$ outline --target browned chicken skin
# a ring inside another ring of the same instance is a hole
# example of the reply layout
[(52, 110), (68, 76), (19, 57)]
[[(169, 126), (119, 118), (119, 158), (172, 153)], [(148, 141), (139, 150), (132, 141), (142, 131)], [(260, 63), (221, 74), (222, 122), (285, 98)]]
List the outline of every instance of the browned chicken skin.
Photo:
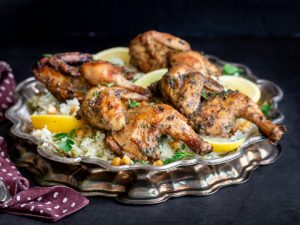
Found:
[(132, 40), (129, 46), (131, 59), (131, 64), (135, 66), (139, 69), (144, 72), (148, 72), (156, 69), (168, 67), (168, 56), (172, 53), (190, 50), (190, 45), (185, 41), (179, 38), (169, 34), (155, 31), (149, 31), (139, 35)]
[(128, 155), (130, 158), (138, 160), (145, 160), (150, 159), (152, 160), (159, 159), (160, 153), (158, 149), (158, 138), (162, 135), (169, 135), (175, 139), (183, 142), (189, 146), (194, 151), (198, 154), (205, 154), (212, 151), (211, 145), (201, 139), (187, 123), (186, 118), (170, 106), (163, 104), (157, 104), (141, 103), (138, 107), (127, 110), (126, 115), (128, 121), (124, 129), (117, 132), (113, 132), (106, 140), (109, 147), (111, 149), (118, 155)]
[(74, 76), (80, 76), (80, 73), (78, 69), (78, 65), (82, 65), (81, 64), (92, 60), (92, 55), (87, 53), (71, 52), (67, 52), (65, 53), (60, 53), (52, 55), (51, 56), (42, 58), (39, 62), (39, 67), (41, 67), (46, 64), (48, 64), (58, 71), (60, 71), (63, 73), (68, 74)]
[(256, 124), (263, 133), (272, 141), (278, 141), (281, 137), (285, 130), (285, 128), (281, 126), (275, 125), (270, 121), (265, 118), (257, 104), (244, 94), (236, 92), (212, 92), (209, 94), (214, 96), (200, 102), (201, 98), (201, 92), (205, 87), (206, 77), (198, 72), (190, 71), (190, 67), (185, 65), (178, 65), (171, 68), (167, 74), (162, 79), (160, 83), (160, 88), (163, 96), (173, 103), (176, 108), (187, 117), (189, 122), (196, 131), (203, 135), (219, 137), (228, 137), (236, 131), (236, 119), (243, 118)]
[(122, 71), (119, 67), (115, 67), (111, 64), (109, 62), (101, 61), (93, 61), (86, 63), (81, 66), (80, 71), (86, 80), (93, 85), (97, 85), (103, 83), (114, 83), (116, 86), (124, 88), (128, 90), (142, 94), (142, 95), (151, 96), (151, 92), (149, 90), (142, 87), (138, 86), (124, 78)]
[(116, 86), (122, 87), (131, 91), (139, 93), (149, 97), (152, 93), (149, 90), (136, 85), (124, 78), (132, 75), (125, 72), (123, 67), (113, 66), (111, 63), (103, 61), (92, 61), (91, 55), (86, 53), (72, 52), (68, 52), (66, 53), (59, 53), (48, 57), (44, 57), (34, 65), (33, 72), (37, 80), (45, 84), (48, 90), (59, 100), (64, 100), (76, 97), (81, 101), (82, 101), (87, 91), (93, 86), (104, 84), (112, 83)]
[(137, 101), (147, 101), (150, 99), (146, 96), (144, 96), (137, 93), (131, 92), (125, 89), (116, 87), (95, 87), (90, 89), (86, 95), (82, 104), (82, 108), (83, 116), (90, 124), (103, 130), (112, 131), (116, 131), (120, 130), (125, 127), (126, 123), (126, 116), (125, 114), (127, 106), (124, 102), (127, 102), (129, 99)]
[(202, 54), (198, 52), (190, 50), (191, 51), (187, 51), (176, 53), (171, 54), (169, 58), (170, 63), (171, 67), (178, 65), (186, 65), (193, 69), (195, 72), (199, 72), (206, 77), (216, 76), (220, 76), (221, 72), (219, 68), (208, 60), (208, 58)]
[(194, 129), (201, 134), (206, 135), (220, 137), (228, 137), (233, 134), (237, 130), (236, 123), (236, 119), (243, 118), (257, 125), (258, 128), (272, 141), (278, 141), (281, 137), (285, 130), (284, 126), (275, 125), (271, 121), (267, 120), (261, 111), (258, 105), (252, 101), (249, 97), (241, 93), (237, 92), (230, 91), (228, 92), (220, 93), (214, 97), (212, 97), (202, 103), (201, 108), (202, 109), (190, 117), (190, 122)]
[(204, 89), (209, 92), (219, 92), (223, 91), (223, 86), (216, 81), (208, 77), (203, 76), (200, 72), (197, 72), (192, 68), (188, 65), (182, 64), (184, 65), (176, 65), (170, 68), (167, 74), (163, 76), (162, 80), (160, 82), (160, 89), (164, 97), (173, 103), (179, 111), (185, 115), (191, 114), (195, 112), (199, 109), (201, 97), (202, 90)]
[(63, 101), (67, 99), (71, 99), (75, 97), (81, 102), (85, 96), (86, 92), (92, 87), (84, 78), (80, 76), (76, 76), (76, 77), (64, 74), (61, 72), (48, 65), (42, 65), (44, 66), (34, 68), (33, 71), (36, 79), (44, 84), (47, 88), (58, 100)]

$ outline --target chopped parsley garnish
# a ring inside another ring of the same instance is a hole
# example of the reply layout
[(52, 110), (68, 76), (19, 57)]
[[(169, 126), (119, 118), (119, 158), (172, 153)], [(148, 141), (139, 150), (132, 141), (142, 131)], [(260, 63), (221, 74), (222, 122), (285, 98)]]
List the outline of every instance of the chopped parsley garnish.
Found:
[(265, 116), (269, 116), (270, 110), (272, 109), (272, 105), (270, 104), (266, 104), (268, 103), (264, 104), (261, 106), (260, 107), (261, 110)]
[(43, 57), (51, 57), (53, 55), (51, 54), (43, 54)]
[(182, 151), (183, 150), (187, 147), (186, 146), (183, 142), (180, 147)]
[(201, 94), (202, 97), (207, 100), (208, 98), (207, 94), (205, 89), (202, 89)]
[(231, 64), (225, 64), (223, 67), (223, 74), (226, 75), (240, 76), (243, 72), (243, 69), (242, 69)]
[(115, 83), (113, 82), (105, 84), (108, 86), (106, 87), (111, 87), (115, 85)]
[(97, 86), (99, 87), (108, 86), (106, 87), (111, 87), (115, 85), (117, 83), (113, 82), (108, 83), (110, 82), (100, 82), (102, 83), (98, 83)]
[(76, 134), (75, 130), (73, 130), (69, 133), (59, 133), (54, 136), (54, 140), (57, 141), (59, 141), (59, 148), (65, 152), (65, 153), (69, 152), (72, 148), (72, 147), (75, 143), (76, 142), (72, 139), (76, 136)]
[(147, 164), (148, 162), (144, 160), (133, 160), (134, 163), (141, 164)]
[(97, 92), (96, 90), (93, 94), (94, 97), (99, 97), (99, 96), (101, 92), (97, 90)]
[(129, 105), (129, 108), (134, 108), (138, 106), (140, 104), (134, 100), (129, 99), (128, 101)]
[(181, 160), (186, 158), (190, 158), (195, 156), (195, 154), (191, 152), (183, 151), (179, 151), (177, 152), (170, 158), (168, 158), (164, 160), (164, 164), (167, 164)]

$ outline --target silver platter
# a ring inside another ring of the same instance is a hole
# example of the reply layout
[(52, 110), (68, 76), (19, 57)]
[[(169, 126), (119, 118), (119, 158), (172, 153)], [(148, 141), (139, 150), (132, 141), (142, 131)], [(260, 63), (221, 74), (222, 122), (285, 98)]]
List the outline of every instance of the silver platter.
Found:
[[(245, 182), (253, 171), (260, 165), (267, 165), (274, 162), (280, 156), (281, 150), (278, 146), (269, 144), (265, 137), (258, 135), (249, 137), (240, 149), (217, 159), (204, 160), (200, 158), (179, 161), (160, 167), (155, 167), (151, 165), (135, 165), (113, 166), (101, 160), (84, 157), (68, 158), (57, 155), (50, 147), (41, 147), (42, 141), (29, 134), (32, 129), (30, 115), (25, 103), (36, 94), (47, 92), (45, 86), (31, 77), (19, 84), (15, 92), (16, 102), (6, 113), (7, 118), (13, 123), (11, 130), (15, 143), (11, 156), (18, 166), (27, 168), (35, 177), (39, 184), (44, 185), (64, 184), (73, 187), (86, 195), (91, 196), (99, 195), (113, 197), (122, 202), (132, 204), (154, 204), (162, 202), (172, 197), (177, 197), (187, 195), (206, 195), (214, 193), (221, 187)], [(267, 101), (274, 105), (269, 118), (275, 123), (283, 123), (284, 117), (278, 108), (278, 102), (284, 97), (281, 89), (275, 84), (269, 81), (258, 79), (252, 73), (248, 67), (240, 64), (234, 64), (244, 69), (246, 78), (258, 84), (261, 90), (262, 95), (260, 103)], [(221, 67), (225, 62), (213, 56), (209, 56), (209, 59)]]

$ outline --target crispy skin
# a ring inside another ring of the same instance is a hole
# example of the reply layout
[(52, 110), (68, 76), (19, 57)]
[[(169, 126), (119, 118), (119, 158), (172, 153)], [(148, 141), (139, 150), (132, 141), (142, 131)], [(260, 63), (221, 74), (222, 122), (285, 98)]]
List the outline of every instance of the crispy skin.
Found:
[(201, 110), (190, 117), (191, 124), (200, 134), (219, 137), (228, 137), (233, 134), (236, 130), (236, 118), (243, 118), (257, 125), (258, 127), (270, 140), (275, 142), (279, 140), (284, 132), (286, 131), (284, 126), (280, 126), (273, 123), (265, 118), (258, 105), (252, 101), (249, 97), (241, 93), (232, 91), (225, 93), (221, 93), (214, 97), (210, 98), (202, 103)]
[(126, 79), (122, 73), (122, 69), (119, 67), (115, 67), (111, 64), (109, 62), (101, 61), (92, 61), (87, 63), (86, 63), (81, 66), (80, 71), (86, 80), (93, 85), (97, 85), (103, 83), (114, 83), (116, 86), (124, 88), (133, 92), (136, 92), (149, 97), (151, 96), (151, 94), (150, 90), (141, 87), (134, 84)]
[(160, 88), (162, 93), (165, 98), (173, 103), (179, 111), (185, 115), (191, 114), (195, 112), (199, 109), (200, 105), (201, 96), (201, 92), (203, 88), (210, 91), (219, 92), (223, 91), (223, 86), (218, 83), (214, 80), (208, 77), (204, 76), (199, 72), (198, 72), (188, 65), (182, 64), (176, 65), (169, 69), (168, 74), (164, 75), (160, 82)]
[(188, 51), (176, 53), (171, 54), (169, 58), (170, 63), (171, 67), (178, 65), (186, 65), (192, 68), (195, 72), (199, 72), (203, 75), (207, 77), (216, 76), (220, 76), (221, 72), (217, 66), (210, 62), (206, 56), (198, 52), (190, 50), (191, 51)]
[(33, 71), (36, 79), (44, 84), (47, 88), (58, 100), (63, 101), (67, 99), (71, 99), (75, 97), (80, 101), (82, 101), (86, 93), (91, 87), (89, 83), (87, 83), (83, 77), (76, 77), (64, 74), (56, 70), (52, 67), (47, 65), (42, 65), (44, 66), (34, 68)]
[(185, 41), (179, 38), (174, 36), (167, 33), (163, 33), (152, 30), (147, 32), (146, 32), (139, 35), (132, 40), (129, 46), (131, 59), (130, 63), (135, 66), (139, 69), (144, 72), (148, 72), (156, 69), (168, 67), (168, 55), (175, 52), (186, 51), (190, 49), (190, 45)]
[[(272, 141), (278, 141), (285, 131), (284, 127), (279, 126), (274, 124), (265, 118), (260, 109), (252, 100), (242, 93), (234, 92), (225, 93), (220, 89), (205, 76), (198, 72), (195, 73), (193, 69), (188, 65), (179, 65), (173, 66), (160, 82), (160, 89), (164, 97), (172, 103), (176, 109), (177, 109), (187, 117), (189, 122), (196, 131), (203, 135), (219, 137), (228, 137), (234, 133), (237, 129), (235, 125), (237, 118), (243, 118), (256, 124), (263, 133)], [(209, 97), (208, 99), (201, 102), (201, 93), (203, 89), (208, 90), (210, 88), (216, 91), (212, 94), (216, 97)]]
[(205, 81), (203, 77), (200, 73), (189, 72), (189, 68), (181, 66), (177, 66), (170, 69), (168, 73), (164, 75), (160, 83), (160, 88), (164, 97), (169, 100), (170, 100), (173, 105), (175, 105), (178, 110), (183, 114), (188, 115), (197, 111), (200, 105), (201, 93)]
[(159, 159), (160, 153), (158, 149), (158, 138), (162, 135), (169, 135), (175, 139), (180, 140), (185, 143), (194, 151), (198, 154), (205, 154), (212, 151), (211, 145), (201, 139), (187, 123), (186, 118), (170, 106), (163, 104), (157, 104), (141, 103), (137, 108), (130, 109), (126, 112), (127, 122), (126, 127), (117, 132), (113, 132), (111, 136), (107, 137), (107, 143), (110, 149), (117, 154), (122, 155), (127, 154), (131, 159), (141, 160), (145, 160), (149, 159), (154, 160)]
[(110, 131), (116, 131), (120, 130), (125, 127), (126, 123), (126, 116), (125, 114), (127, 106), (123, 103), (124, 99), (126, 101), (130, 99), (138, 101), (149, 101), (148, 97), (141, 95), (137, 93), (127, 91), (126, 89), (115, 87), (95, 87), (90, 89), (86, 95), (82, 104), (82, 108), (83, 116), (90, 124), (103, 130)]
[(63, 73), (74, 76), (80, 76), (80, 73), (77, 66), (81, 64), (92, 60), (92, 56), (91, 55), (87, 53), (71, 52), (67, 52), (63, 53), (60, 53), (49, 56), (51, 57), (46, 57), (42, 58), (39, 62), (39, 67), (41, 67), (47, 64), (50, 65), (58, 71), (60, 71)]

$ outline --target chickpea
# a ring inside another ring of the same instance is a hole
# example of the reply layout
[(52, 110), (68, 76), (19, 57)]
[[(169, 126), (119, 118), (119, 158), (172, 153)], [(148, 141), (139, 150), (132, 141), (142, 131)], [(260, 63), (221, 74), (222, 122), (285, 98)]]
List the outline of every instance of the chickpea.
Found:
[(158, 160), (153, 162), (153, 166), (163, 166), (164, 164), (162, 160)]
[(85, 133), (83, 130), (84, 129), (78, 129), (74, 132), (76, 132), (76, 136), (83, 137)]
[(120, 157), (114, 157), (111, 164), (114, 166), (118, 166), (121, 165), (121, 161), (122, 161)]
[(177, 150), (181, 148), (182, 143), (180, 141), (174, 140), (169, 143), (169, 144), (173, 150), (174, 149)]
[(121, 162), (123, 166), (124, 165), (128, 165), (131, 164), (131, 160), (128, 156), (124, 155)]

